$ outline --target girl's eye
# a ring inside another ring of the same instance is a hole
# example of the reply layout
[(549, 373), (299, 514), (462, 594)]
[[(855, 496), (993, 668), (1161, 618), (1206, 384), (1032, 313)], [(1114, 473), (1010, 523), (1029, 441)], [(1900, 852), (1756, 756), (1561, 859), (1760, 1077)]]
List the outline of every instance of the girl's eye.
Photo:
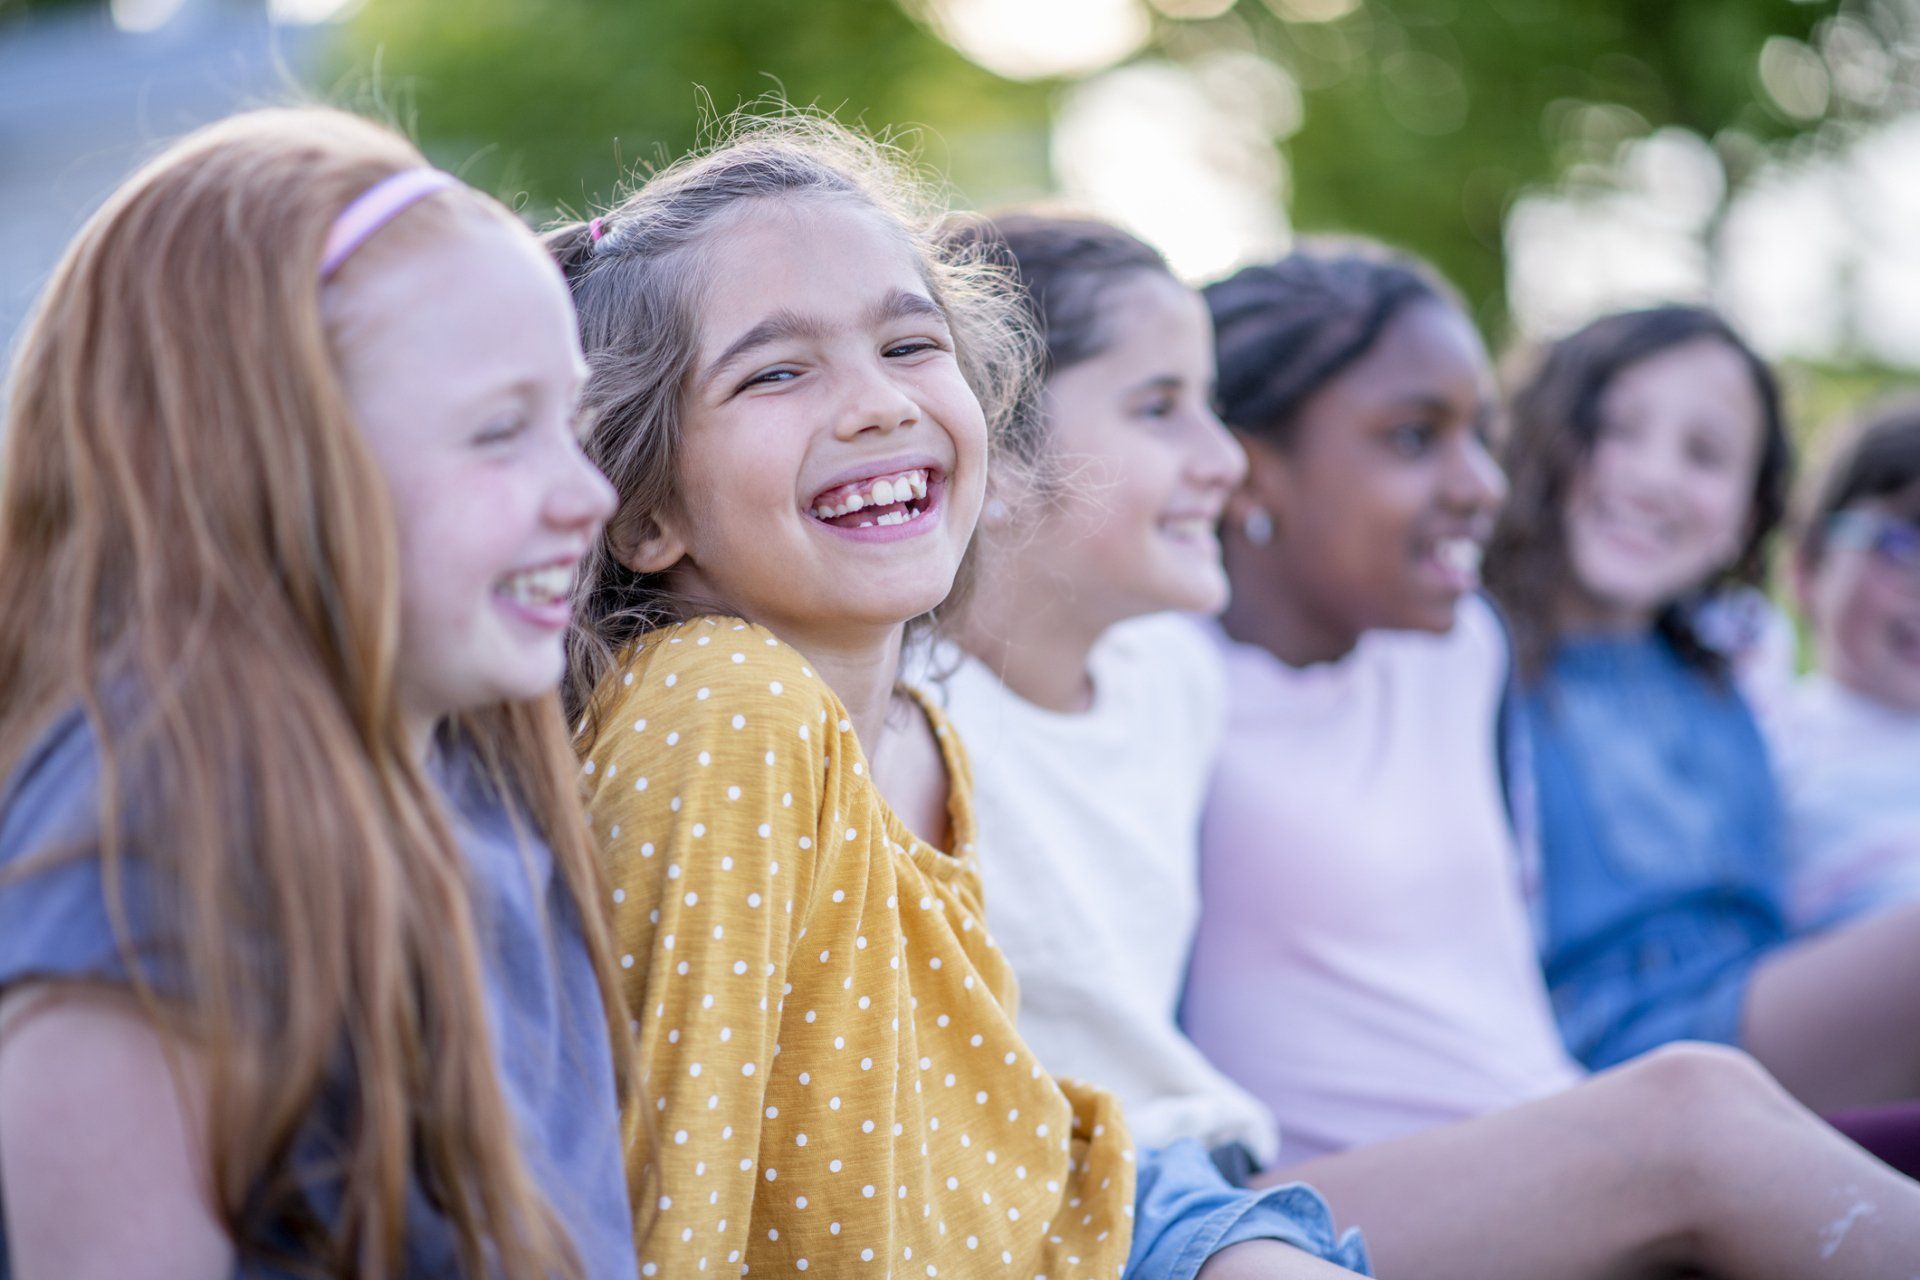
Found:
[(775, 385), (790, 380), (797, 375), (796, 371), (788, 369), (770, 369), (747, 378), (741, 385), (742, 390), (759, 385)]
[(1689, 439), (1686, 452), (1689, 462), (1702, 469), (1715, 472), (1725, 469), (1730, 459), (1728, 450), (1719, 440), (1705, 436), (1697, 436)]
[(1172, 416), (1178, 407), (1176, 399), (1170, 395), (1155, 398), (1143, 404), (1139, 410), (1140, 416), (1150, 419), (1165, 419)]
[(525, 419), (515, 418), (495, 422), (481, 429), (474, 438), (474, 444), (487, 446), (509, 442), (516, 438), (524, 431), (526, 424)]
[(883, 355), (889, 358), (903, 358), (931, 351), (944, 350), (940, 344), (929, 339), (915, 339), (892, 345), (884, 350)]
[(1437, 433), (1431, 423), (1405, 423), (1395, 427), (1388, 433), (1387, 440), (1389, 445), (1395, 452), (1408, 457), (1419, 457), (1429, 450)]

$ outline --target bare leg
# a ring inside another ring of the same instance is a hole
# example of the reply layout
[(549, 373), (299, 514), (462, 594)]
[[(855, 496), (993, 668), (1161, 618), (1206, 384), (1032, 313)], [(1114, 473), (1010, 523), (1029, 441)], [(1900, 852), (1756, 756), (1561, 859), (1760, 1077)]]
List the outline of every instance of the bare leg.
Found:
[(1753, 976), (1744, 1008), (1744, 1046), (1791, 1092), (1818, 1111), (1837, 1111), (1920, 1097), (1920, 903), (1858, 921), (1787, 946), (1766, 959)]
[(1920, 1280), (1920, 1188), (1860, 1151), (1802, 1108), (1744, 1055), (1717, 1047), (1684, 1045), (1663, 1049), (1562, 1093), (1496, 1114), (1282, 1169), (1271, 1180), (1308, 1182), (1324, 1194), (1342, 1222), (1361, 1226), (1380, 1276), (1446, 1280), (1586, 1280), (1695, 1274), (1742, 1280)]
[(1210, 1256), (1197, 1273), (1196, 1280), (1352, 1280), (1354, 1273), (1316, 1258), (1287, 1244), (1271, 1240), (1254, 1240), (1235, 1245)]

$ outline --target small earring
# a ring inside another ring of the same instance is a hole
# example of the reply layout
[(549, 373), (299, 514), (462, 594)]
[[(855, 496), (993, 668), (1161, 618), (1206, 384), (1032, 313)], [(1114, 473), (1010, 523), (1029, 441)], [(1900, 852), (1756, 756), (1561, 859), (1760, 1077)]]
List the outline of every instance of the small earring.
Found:
[(1009, 509), (1004, 501), (997, 497), (990, 497), (985, 504), (984, 517), (988, 522), (996, 524), (1004, 523), (1009, 515)]
[(1248, 510), (1242, 521), (1242, 532), (1245, 538), (1251, 545), (1263, 547), (1271, 543), (1275, 530), (1273, 518), (1264, 506), (1255, 505)]

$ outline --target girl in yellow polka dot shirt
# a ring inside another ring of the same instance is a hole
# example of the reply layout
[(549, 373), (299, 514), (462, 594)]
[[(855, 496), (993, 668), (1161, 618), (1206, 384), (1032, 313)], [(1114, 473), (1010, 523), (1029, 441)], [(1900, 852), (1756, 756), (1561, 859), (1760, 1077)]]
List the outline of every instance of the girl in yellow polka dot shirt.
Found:
[(595, 825), (612, 868), (618, 954), (642, 1064), (629, 1164), (643, 1276), (822, 1273), (832, 1276), (1320, 1276), (1346, 1274), (1314, 1259), (1291, 1221), (1270, 1228), (1207, 1167), (1175, 1210), (1135, 1223), (1135, 1155), (1111, 1096), (1051, 1077), (1015, 1032), (1015, 984), (982, 916), (967, 758), (939, 714), (896, 682), (909, 623), (944, 602), (958, 577), (985, 491), (989, 429), (1018, 391), (1028, 346), (997, 276), (942, 253), (879, 151), (816, 121), (758, 128), (656, 177), (608, 215), (549, 234), (574, 293), (591, 370), (585, 404), (598, 419), (590, 446), (622, 501), (582, 576), (569, 674)]

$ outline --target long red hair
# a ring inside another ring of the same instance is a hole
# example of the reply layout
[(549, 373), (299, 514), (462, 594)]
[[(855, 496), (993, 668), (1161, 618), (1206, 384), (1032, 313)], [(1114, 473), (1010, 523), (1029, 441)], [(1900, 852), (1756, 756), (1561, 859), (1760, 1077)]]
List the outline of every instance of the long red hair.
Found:
[[(579, 1271), (567, 1234), (523, 1158), (490, 1047), (480, 938), (463, 859), (434, 786), (408, 747), (394, 688), (401, 591), (395, 519), (338, 377), (315, 268), (329, 223), (352, 198), (385, 176), (425, 161), (391, 131), (335, 111), (250, 112), (191, 135), (127, 181), (77, 235), (49, 282), (12, 367), (0, 479), (0, 778), (9, 775), (61, 714), (86, 710), (103, 767), (97, 854), (124, 939), (128, 858), (165, 876), (168, 937), (179, 939), (180, 984), (134, 983), (148, 1014), (206, 1062), (210, 1164), (218, 1210), (244, 1255), (292, 1232), (296, 1265), (328, 1276), (389, 1277), (402, 1269), (407, 1191), (417, 1181), (453, 1222), (465, 1273), (534, 1278)], [(597, 859), (581, 814), (577, 770), (557, 697), (474, 710), (455, 724), (548, 845), (582, 924), (615, 1046), (626, 1044)], [(337, 1222), (313, 1222), (288, 1163), (298, 1132), (343, 1070), (350, 1103)], [(492, 203), (463, 189), (419, 203), (397, 220), (426, 226)]]

